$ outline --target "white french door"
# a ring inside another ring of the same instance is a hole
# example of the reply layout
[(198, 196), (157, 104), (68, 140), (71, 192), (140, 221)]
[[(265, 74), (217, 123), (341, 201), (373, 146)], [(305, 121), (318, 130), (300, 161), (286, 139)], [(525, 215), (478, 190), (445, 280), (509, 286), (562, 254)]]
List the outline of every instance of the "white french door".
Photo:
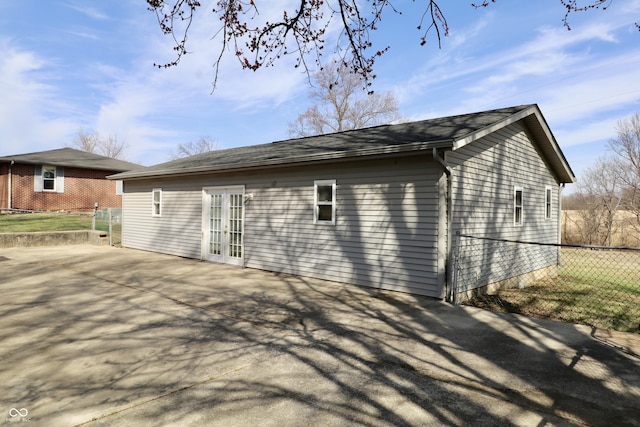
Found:
[(243, 255), (243, 231), (244, 209), (244, 187), (212, 187), (203, 189), (203, 228), (202, 255), (205, 260), (237, 265), (242, 265)]

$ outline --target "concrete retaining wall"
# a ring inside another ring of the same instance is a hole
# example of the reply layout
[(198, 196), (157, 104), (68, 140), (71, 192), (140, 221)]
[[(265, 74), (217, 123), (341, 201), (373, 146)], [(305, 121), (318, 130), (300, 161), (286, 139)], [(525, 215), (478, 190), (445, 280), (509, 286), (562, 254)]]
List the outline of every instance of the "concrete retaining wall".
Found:
[(98, 245), (109, 244), (109, 240), (107, 235), (104, 231), (82, 230), (77, 231), (38, 232), (6, 233), (0, 233), (0, 248), (21, 247), (52, 246), (82, 244), (91, 244)]

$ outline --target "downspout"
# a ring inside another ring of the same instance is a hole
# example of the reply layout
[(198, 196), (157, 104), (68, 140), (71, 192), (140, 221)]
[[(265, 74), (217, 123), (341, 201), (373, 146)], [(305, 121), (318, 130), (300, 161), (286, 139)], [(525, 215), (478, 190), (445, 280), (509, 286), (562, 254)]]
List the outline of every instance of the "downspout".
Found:
[(452, 169), (440, 155), (438, 149), (434, 147), (433, 150), (433, 157), (441, 166), (446, 176), (447, 182), (446, 208), (447, 212), (446, 220), (447, 236), (446, 242), (447, 242), (445, 265), (445, 290), (446, 300), (453, 303), (453, 299), (452, 278), (453, 278), (452, 271), (453, 254), (452, 241), (453, 205), (452, 188)]
[(12, 206), (12, 166), (16, 163), (12, 160), (8, 168), (8, 196), (7, 201), (8, 205), (7, 207), (9, 211), (10, 212), (11, 212)]

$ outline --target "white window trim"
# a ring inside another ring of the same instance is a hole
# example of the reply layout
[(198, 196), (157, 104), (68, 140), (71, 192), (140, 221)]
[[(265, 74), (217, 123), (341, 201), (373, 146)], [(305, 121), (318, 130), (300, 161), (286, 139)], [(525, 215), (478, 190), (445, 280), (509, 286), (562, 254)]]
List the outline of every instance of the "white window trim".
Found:
[[(162, 215), (162, 189), (160, 188), (154, 188), (152, 191), (152, 198), (151, 211), (152, 217), (161, 217)], [(156, 211), (156, 203), (155, 194), (158, 193), (159, 195), (158, 201), (158, 205), (157, 214)]]
[(122, 180), (117, 180), (115, 181), (116, 185), (116, 193), (115, 191), (116, 196), (122, 196), (124, 187), (123, 182)]
[(553, 190), (551, 186), (545, 186), (544, 201), (544, 214), (545, 220), (551, 220), (551, 219), (553, 215)]
[[(522, 187), (515, 186), (513, 193), (513, 222), (515, 226), (522, 226), (524, 222), (524, 191)], [(519, 207), (517, 204), (517, 193), (521, 191), (521, 203)], [(520, 222), (517, 221), (517, 212), (518, 206), (520, 209)]]
[[(335, 225), (336, 221), (336, 180), (314, 180), (314, 224)], [(318, 217), (320, 204), (328, 205), (328, 203), (318, 201), (318, 186), (332, 186), (332, 199), (331, 204), (332, 210), (331, 221), (324, 220), (320, 220)]]

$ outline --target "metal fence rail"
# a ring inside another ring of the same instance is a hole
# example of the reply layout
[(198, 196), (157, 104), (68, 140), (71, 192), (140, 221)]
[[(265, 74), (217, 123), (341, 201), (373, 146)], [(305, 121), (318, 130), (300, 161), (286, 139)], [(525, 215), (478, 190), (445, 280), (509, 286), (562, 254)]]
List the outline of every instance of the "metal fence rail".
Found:
[(453, 294), (455, 301), (499, 311), (510, 312), (629, 332), (640, 332), (640, 248), (568, 245), (528, 242), (459, 235), (455, 251)]

